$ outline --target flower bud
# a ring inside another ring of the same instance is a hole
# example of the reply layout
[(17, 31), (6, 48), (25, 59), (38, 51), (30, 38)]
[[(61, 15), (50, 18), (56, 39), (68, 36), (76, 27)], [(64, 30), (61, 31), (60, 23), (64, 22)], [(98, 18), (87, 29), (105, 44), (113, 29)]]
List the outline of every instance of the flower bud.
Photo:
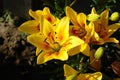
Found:
[(117, 21), (119, 18), (119, 13), (117, 12), (115, 12), (111, 14), (110, 19), (112, 21)]
[(87, 19), (90, 21), (97, 21), (99, 19), (100, 15), (96, 14), (89, 14)]
[(101, 58), (103, 54), (104, 50), (103, 47), (99, 47), (96, 51), (94, 55), (95, 59), (97, 60)]

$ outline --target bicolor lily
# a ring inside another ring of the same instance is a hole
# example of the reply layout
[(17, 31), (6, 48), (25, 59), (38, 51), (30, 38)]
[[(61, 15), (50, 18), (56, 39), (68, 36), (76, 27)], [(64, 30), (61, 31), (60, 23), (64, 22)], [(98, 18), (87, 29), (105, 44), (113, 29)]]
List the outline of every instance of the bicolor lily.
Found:
[[(59, 22), (59, 23), (56, 24), (56, 26), (53, 26), (49, 21), (44, 18), (42, 24), (43, 22), (42, 26), (43, 24), (42, 29), (43, 29), (42, 32), (43, 30), (42, 34), (40, 33), (32, 34), (27, 37), (28, 42), (29, 42), (35, 46), (37, 47), (36, 52), (37, 57), (38, 55), (37, 59), (37, 63), (40, 64), (42, 64), (53, 59), (56, 59), (64, 61), (68, 59), (69, 54), (69, 50), (79, 45), (84, 43), (84, 41), (79, 38), (74, 36), (70, 36), (69, 33), (69, 18), (67, 17), (62, 18)], [(76, 52), (75, 49), (74, 51)]]
[[(76, 12), (71, 8), (67, 6), (66, 9), (66, 15), (72, 20), (70, 21), (74, 24), (71, 26), (70, 27), (70, 34), (73, 35), (77, 36), (85, 41), (84, 42), (84, 43), (79, 46), (78, 46), (81, 52), (86, 55), (89, 56), (90, 49), (89, 45), (91, 37), (92, 35), (93, 37), (94, 31), (94, 24), (92, 22), (87, 25), (86, 18), (87, 20), (87, 16), (83, 13), (76, 14), (78, 13)], [(72, 54), (70, 55), (76, 55), (74, 54), (70, 53)]]
[(83, 73), (85, 74), (81, 73), (80, 73), (74, 69), (70, 66), (66, 64), (64, 64), (64, 75), (66, 79), (67, 80), (102, 80), (102, 73), (101, 72), (89, 73)]
[(58, 22), (56, 21), (59, 21), (59, 19), (53, 16), (50, 12), (49, 8), (47, 7), (46, 6), (43, 10), (39, 10), (33, 11), (31, 9), (29, 10), (29, 14), (33, 19), (34, 20), (29, 20), (20, 25), (20, 27), (18, 29), (21, 31), (25, 32), (29, 34), (38, 33), (40, 31), (41, 27), (39, 26), (42, 26), (41, 23), (42, 25), (41, 21), (44, 16), (48, 21), (54, 25)]
[[(100, 15), (100, 20), (99, 18), (96, 22), (95, 20), (94, 23), (95, 27), (94, 25), (95, 29), (95, 32), (98, 34), (95, 34), (93, 39), (91, 39), (93, 44), (96, 44), (101, 45), (107, 42), (119, 43), (119, 41), (115, 38), (110, 36), (120, 28), (120, 24), (119, 23), (109, 24), (111, 25), (108, 24), (109, 16), (109, 10), (107, 9), (103, 11)], [(97, 14), (95, 8), (92, 8), (91, 14), (92, 13)]]

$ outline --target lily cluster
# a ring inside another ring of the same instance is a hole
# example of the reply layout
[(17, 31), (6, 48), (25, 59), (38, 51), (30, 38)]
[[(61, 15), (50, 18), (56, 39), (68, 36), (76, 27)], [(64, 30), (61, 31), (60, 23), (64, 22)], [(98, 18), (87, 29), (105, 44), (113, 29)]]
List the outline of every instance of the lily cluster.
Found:
[[(115, 37), (112, 37), (110, 36), (120, 28), (120, 24), (118, 23), (116, 23), (109, 25), (108, 20), (109, 22), (109, 10), (107, 9), (100, 13), (99, 15), (96, 11), (95, 8), (92, 8), (91, 12), (88, 16), (84, 13), (78, 13), (71, 8), (72, 7), (67, 6), (65, 9), (65, 11), (66, 15), (60, 19), (52, 14), (49, 9), (50, 8), (46, 7), (42, 10), (37, 10), (35, 11), (29, 10), (29, 15), (34, 19), (24, 22), (23, 25), (22, 23), (18, 29), (23, 32), (25, 32), (29, 34), (27, 37), (27, 41), (36, 47), (37, 64), (43, 64), (53, 59), (57, 59), (63, 61), (64, 61), (68, 60), (69, 56), (73, 56), (77, 54), (81, 53), (89, 57), (93, 56), (91, 61), (92, 61), (97, 58), (97, 59), (101, 58), (98, 56), (101, 56), (101, 49), (97, 51), (96, 55), (94, 50), (93, 52), (90, 46), (93, 45), (102, 45), (108, 42), (116, 43), (120, 43), (119, 42)], [(71, 79), (72, 80), (74, 77), (74, 80), (101, 80), (102, 78), (102, 74), (99, 72), (95, 73), (81, 74), (78, 75), (78, 72), (69, 67), (66, 63), (64, 66), (65, 75), (66, 79), (70, 80), (70, 76), (72, 76)], [(71, 74), (68, 73), (68, 71), (71, 71)]]

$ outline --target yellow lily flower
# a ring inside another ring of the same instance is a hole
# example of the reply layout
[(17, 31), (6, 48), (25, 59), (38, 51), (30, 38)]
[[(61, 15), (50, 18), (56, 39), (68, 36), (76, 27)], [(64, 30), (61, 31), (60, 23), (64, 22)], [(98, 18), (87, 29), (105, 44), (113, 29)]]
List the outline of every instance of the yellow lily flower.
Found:
[(42, 10), (44, 11), (40, 10), (32, 11), (30, 8), (29, 13), (29, 15), (35, 20), (31, 20), (27, 21), (20, 25), (20, 27), (18, 29), (21, 31), (25, 32), (29, 34), (38, 33), (40, 31), (41, 27), (39, 27), (43, 25), (41, 25), (42, 23), (41, 24), (42, 17), (45, 17), (48, 21), (54, 25), (54, 23), (55, 25), (57, 21), (60, 21), (58, 19), (53, 16), (50, 12), (49, 8), (47, 7), (46, 7)]
[[(103, 11), (100, 15), (100, 19), (94, 22), (95, 27), (94, 25), (95, 29), (95, 30), (97, 34), (95, 34), (93, 39), (92, 40), (94, 44), (98, 44), (101, 45), (107, 42), (119, 43), (119, 41), (115, 38), (110, 36), (120, 28), (120, 24), (119, 23), (115, 23), (110, 25), (108, 24), (109, 16), (109, 10), (107, 9)], [(92, 8), (92, 9), (91, 13), (95, 13), (96, 14), (95, 8)]]
[(67, 80), (102, 80), (102, 73), (100, 72), (90, 73), (80, 74), (82, 73), (78, 74), (80, 73), (75, 70), (70, 66), (66, 64), (64, 64), (64, 75), (66, 79)]
[(69, 55), (68, 51), (73, 48), (85, 42), (77, 37), (73, 36), (70, 36), (69, 33), (69, 18), (67, 17), (63, 17), (65, 18), (62, 18), (58, 24), (55, 25), (57, 26), (53, 26), (48, 20), (44, 19), (43, 20), (42, 25), (43, 31), (42, 35), (41, 33), (32, 34), (27, 37), (28, 42), (29, 42), (35, 46), (36, 48), (37, 46), (36, 52), (37, 57), (38, 55), (37, 59), (37, 63), (39, 64), (42, 64), (53, 59), (56, 59), (64, 61), (68, 59), (68, 55)]
[(83, 38), (86, 34), (85, 26), (86, 27), (87, 26), (86, 21), (86, 15), (83, 13), (76, 14), (78, 13), (76, 12), (71, 8), (67, 6), (66, 9), (66, 15), (70, 18), (72, 23), (73, 23), (73, 27), (72, 25), (70, 29), (72, 30), (70, 30), (70, 34), (72, 34), (81, 38)]
[[(79, 48), (80, 51), (84, 54), (88, 56), (89, 56), (90, 50), (89, 44), (91, 39), (91, 38), (95, 32), (94, 29), (94, 24), (91, 22), (87, 25), (86, 21), (87, 17), (84, 13), (81, 13), (77, 14), (77, 12), (76, 12), (71, 8), (67, 6), (66, 9), (66, 15), (72, 20), (70, 21), (74, 24), (71, 26), (70, 27), (70, 34), (73, 35), (77, 36), (85, 41), (84, 42), (84, 43), (79, 46), (78, 46), (77, 50)], [(72, 53), (72, 49), (71, 51), (71, 55), (76, 55)]]

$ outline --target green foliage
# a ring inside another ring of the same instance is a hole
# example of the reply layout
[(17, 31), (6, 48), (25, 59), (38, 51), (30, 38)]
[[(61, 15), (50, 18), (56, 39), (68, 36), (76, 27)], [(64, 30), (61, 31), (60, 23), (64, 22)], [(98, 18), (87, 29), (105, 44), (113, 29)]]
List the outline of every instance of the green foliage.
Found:
[(116, 7), (116, 0), (92, 0), (93, 4), (91, 4), (91, 7), (95, 7), (98, 13), (99, 13), (105, 9), (107, 8), (111, 11), (112, 11), (111, 7), (112, 8)]

